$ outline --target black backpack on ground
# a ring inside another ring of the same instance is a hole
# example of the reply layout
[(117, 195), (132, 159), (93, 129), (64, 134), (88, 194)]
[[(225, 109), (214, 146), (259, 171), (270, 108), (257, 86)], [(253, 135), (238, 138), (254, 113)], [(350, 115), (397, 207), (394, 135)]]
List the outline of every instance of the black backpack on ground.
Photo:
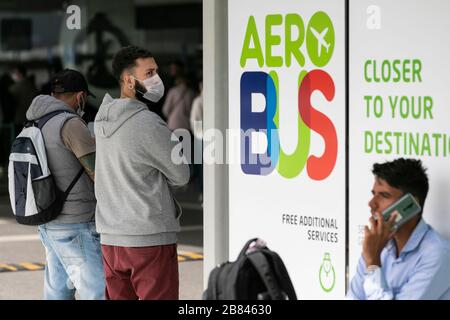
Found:
[(250, 245), (258, 239), (255, 238), (248, 241), (241, 251), (236, 261), (232, 262), (226, 262), (213, 269), (210, 274), (207, 288), (203, 295), (203, 300), (297, 300), (296, 294), (285, 266), (278, 254), (272, 251), (267, 247), (255, 249), (255, 252), (246, 253)]

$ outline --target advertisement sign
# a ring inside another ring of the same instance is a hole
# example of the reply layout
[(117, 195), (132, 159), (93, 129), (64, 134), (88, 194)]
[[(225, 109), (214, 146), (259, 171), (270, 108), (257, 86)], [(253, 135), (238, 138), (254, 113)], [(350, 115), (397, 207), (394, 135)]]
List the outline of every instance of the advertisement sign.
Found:
[(345, 293), (345, 102), (345, 1), (269, 0), (229, 0), (228, 16), (229, 78), (229, 138), (228, 147), (229, 179), (229, 219), (230, 259), (234, 260), (248, 238), (259, 237), (265, 240), (270, 248), (278, 253), (285, 263), (299, 298), (304, 299), (332, 299), (343, 298)]
[(373, 164), (401, 157), (421, 159), (428, 172), (430, 187), (423, 214), (424, 220), (445, 236), (450, 238), (450, 198), (447, 191), (450, 187), (450, 107), (450, 91), (448, 87), (450, 80), (450, 44), (448, 40), (450, 2), (442, 0), (423, 1), (419, 0), (384, 1), (360, 0), (350, 1), (349, 28), (350, 39), (349, 48), (350, 103), (349, 110), (349, 260), (350, 280), (356, 271), (357, 262), (361, 254), (361, 247), (364, 235), (364, 227), (368, 222), (370, 211), (368, 205), (374, 180), (371, 171)]

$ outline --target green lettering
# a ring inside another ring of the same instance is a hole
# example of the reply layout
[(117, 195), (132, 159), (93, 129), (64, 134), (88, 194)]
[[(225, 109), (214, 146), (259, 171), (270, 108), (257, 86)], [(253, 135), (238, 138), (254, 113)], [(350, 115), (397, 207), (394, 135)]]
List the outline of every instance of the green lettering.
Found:
[(410, 60), (404, 60), (403, 63), (403, 81), (408, 83), (411, 82), (410, 75), (411, 70), (409, 66), (410, 62)]
[(393, 63), (393, 70), (395, 74), (394, 78), (393, 76), (393, 81), (395, 82), (399, 82), (401, 79), (401, 73), (399, 69), (400, 60), (399, 59), (395, 59)]
[(380, 145), (382, 145), (382, 132), (378, 131), (375, 136), (375, 150), (377, 154), (382, 154), (382, 148), (381, 150)]
[(373, 149), (373, 136), (371, 132), (369, 131), (365, 131), (364, 134), (365, 139), (364, 140), (364, 149), (367, 154), (371, 153)]
[(364, 77), (367, 83), (368, 82), (369, 83), (373, 81), (371, 80), (373, 79), (369, 78), (368, 73), (367, 71), (368, 67), (372, 62), (371, 60), (367, 60), (364, 65)]
[(413, 74), (413, 81), (415, 82), (417, 76), (418, 81), (421, 82), (422, 82), (421, 73), (422, 65), (421, 60), (417, 59), (414, 59), (413, 62), (413, 66), (412, 70)]
[(400, 146), (400, 139), (402, 135), (402, 133), (400, 132), (394, 132), (393, 135), (394, 135), (396, 139), (396, 144), (395, 142), (396, 148), (396, 154), (399, 154), (400, 152), (399, 148)]
[[(282, 148), (280, 143), (279, 161), (278, 162), (277, 169), (280, 175), (286, 178), (293, 178), (299, 175), (303, 170), (306, 164), (308, 158), (310, 147), (310, 129), (303, 121), (299, 113), (298, 115), (298, 124), (297, 145), (295, 151), (290, 155), (285, 153)], [(279, 128), (279, 99), (277, 95), (277, 110), (274, 118), (274, 122), (277, 128)], [(271, 72), (270, 74), (274, 81), (278, 93), (279, 91), (278, 82), (278, 78), (275, 72)], [(304, 70), (299, 74), (298, 87), (299, 88), (302, 81), (307, 72)]]
[(432, 109), (433, 107), (433, 101), (432, 97), (428, 96), (425, 96), (424, 99), (424, 118), (427, 119), (427, 113), (429, 118), (429, 119), (433, 119)]
[(390, 132), (386, 132), (385, 135), (385, 141), (388, 146), (388, 149), (385, 150), (385, 154), (391, 154), (392, 152), (392, 144), (390, 140), (390, 138), (392, 135), (392, 133)]
[(266, 58), (266, 65), (269, 67), (281, 67), (283, 64), (283, 60), (281, 56), (276, 56), (272, 55), (272, 47), (281, 44), (281, 36), (272, 34), (272, 27), (277, 26), (282, 24), (282, 15), (278, 14), (276, 15), (267, 15), (265, 21), (265, 28), (266, 36), (265, 40)]
[(377, 64), (375, 59), (373, 62), (373, 72), (374, 80), (376, 83), (380, 82), (380, 78), (377, 75)]
[[(285, 18), (285, 56), (286, 66), (290, 68), (293, 55), (299, 65), (303, 67), (305, 63), (305, 58), (303, 54), (300, 49), (304, 41), (305, 36), (305, 32), (304, 25), (302, 18), (297, 14), (287, 14)], [(292, 39), (292, 28), (294, 25), (298, 31), (298, 36), (296, 39)]]
[(438, 133), (433, 133), (435, 134), (432, 134), (433, 139), (434, 137), (435, 143), (435, 156), (439, 156), (439, 141), (442, 135)]
[[(419, 135), (417, 132), (416, 135), (415, 139), (413, 133), (409, 133), (409, 154), (412, 155), (412, 154), (417, 155), (419, 154)], [(414, 154), (413, 152), (414, 150)]]
[[(264, 63), (264, 59), (259, 37), (254, 17), (250, 15), (247, 27), (243, 47), (241, 55), (240, 62), (241, 67), (245, 67), (248, 59), (256, 59), (259, 67), (263, 67)], [(250, 47), (250, 42), (253, 40), (254, 47)]]
[(382, 80), (385, 82), (389, 82), (391, 75), (391, 70), (390, 61), (388, 60), (384, 60), (382, 64), (381, 72), (382, 74)]
[(423, 137), (422, 146), (422, 150), (421, 155), (423, 156), (426, 151), (429, 157), (430, 155), (431, 157), (431, 153), (430, 142), (428, 134), (424, 134)]
[(370, 103), (372, 99), (372, 96), (364, 96), (364, 100), (366, 101), (366, 117), (369, 118), (370, 116)]

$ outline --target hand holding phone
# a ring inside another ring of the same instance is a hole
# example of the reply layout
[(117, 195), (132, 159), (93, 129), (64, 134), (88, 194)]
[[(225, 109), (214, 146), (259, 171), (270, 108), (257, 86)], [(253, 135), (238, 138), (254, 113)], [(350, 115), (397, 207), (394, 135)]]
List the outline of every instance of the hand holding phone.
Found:
[(392, 229), (396, 230), (399, 228), (422, 211), (421, 207), (414, 197), (409, 193), (407, 193), (383, 211), (382, 214), (385, 221), (387, 221), (394, 212), (397, 212), (397, 217), (395, 218), (395, 222)]

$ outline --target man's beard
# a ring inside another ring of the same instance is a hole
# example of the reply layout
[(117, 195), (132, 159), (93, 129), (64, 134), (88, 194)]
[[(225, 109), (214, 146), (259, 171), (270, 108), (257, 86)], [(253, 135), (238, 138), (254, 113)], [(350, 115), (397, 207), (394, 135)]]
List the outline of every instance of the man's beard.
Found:
[(140, 84), (140, 82), (136, 81), (135, 84), (135, 95), (136, 99), (144, 103), (145, 104), (147, 104), (148, 100), (143, 97), (144, 93), (147, 91), (145, 87)]
[(160, 112), (161, 106), (157, 103), (155, 103), (143, 97), (143, 94), (147, 91), (145, 87), (144, 87), (138, 82), (136, 82), (135, 87), (135, 96), (137, 100), (143, 103), (147, 106), (149, 110), (158, 114), (160, 114)]

